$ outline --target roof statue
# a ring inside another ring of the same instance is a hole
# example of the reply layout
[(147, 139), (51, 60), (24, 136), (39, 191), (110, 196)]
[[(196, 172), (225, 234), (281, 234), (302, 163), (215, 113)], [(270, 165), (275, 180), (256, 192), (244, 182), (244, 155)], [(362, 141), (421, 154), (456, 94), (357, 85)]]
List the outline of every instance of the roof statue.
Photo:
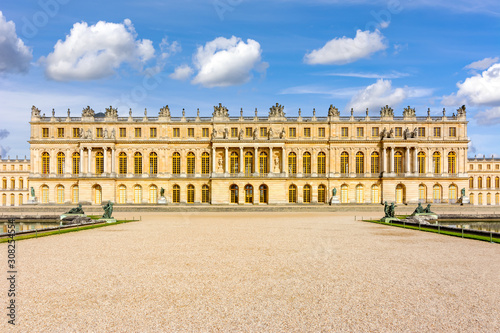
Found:
[(94, 110), (89, 107), (91, 106), (88, 106), (82, 110), (82, 117), (94, 117), (95, 113)]
[(394, 110), (387, 105), (383, 107), (382, 107), (380, 111), (380, 116), (383, 117), (393, 117), (394, 115)]
[(466, 115), (466, 107), (467, 106), (463, 105), (458, 109), (457, 110), (457, 116), (460, 117), (465, 117)]
[(403, 115), (406, 118), (411, 117), (415, 117), (416, 115), (415, 108), (411, 108), (409, 105), (407, 108), (404, 108)]
[(165, 106), (161, 108), (160, 107), (159, 117), (165, 117), (170, 118), (171, 114), (170, 116), (170, 110), (168, 105)]
[(277, 105), (275, 105), (270, 108), (269, 117), (270, 118), (284, 118), (285, 116), (284, 110), (283, 112), (284, 107), (278, 103), (275, 104)]
[(338, 108), (337, 108), (332, 105), (331, 104), (328, 112), (328, 116), (331, 117), (336, 117), (340, 116), (340, 112), (339, 112)]
[(33, 105), (31, 109), (32, 113), (31, 111), (31, 115), (36, 117), (40, 117), (40, 110)]
[(117, 109), (110, 106), (109, 108), (105, 108), (105, 117), (108, 118), (116, 118), (118, 117), (118, 113)]
[(220, 102), (219, 105), (214, 107), (213, 117), (226, 118), (230, 117), (229, 116), (228, 110), (225, 106), (224, 108)]

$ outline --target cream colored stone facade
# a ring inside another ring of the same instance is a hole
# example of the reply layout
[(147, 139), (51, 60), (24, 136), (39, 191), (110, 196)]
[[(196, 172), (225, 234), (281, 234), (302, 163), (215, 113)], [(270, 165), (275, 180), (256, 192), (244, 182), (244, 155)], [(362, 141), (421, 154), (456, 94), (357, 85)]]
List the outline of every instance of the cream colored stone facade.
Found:
[(492, 157), (490, 158), (483, 157), (481, 158), (472, 158), (468, 160), (468, 172), (469, 178), (468, 191), (468, 195), (472, 204), (480, 206), (483, 205), (500, 205), (500, 159)]
[(18, 206), (28, 202), (29, 198), (28, 191), (29, 186), (30, 162), (28, 159), (9, 159), (11, 158), (3, 159), (0, 158), (0, 206)]
[(380, 109), (380, 116), (340, 116), (340, 112), (332, 106), (324, 116), (300, 117), (286, 117), (282, 105), (271, 106), (268, 117), (248, 116), (230, 117), (227, 109), (220, 104), (214, 108), (213, 117), (186, 117), (184, 110), (181, 117), (172, 117), (169, 108), (164, 106), (156, 116), (132, 117), (118, 117), (117, 109), (108, 108), (105, 113), (97, 114), (89, 107), (83, 110), (81, 117), (55, 117), (43, 117), (38, 109), (32, 108), (30, 145), (32, 170), (30, 181), (39, 203), (69, 203), (83, 202), (95, 204), (110, 200), (116, 203), (157, 203), (162, 187), (168, 204), (184, 203), (205, 204), (244, 204), (328, 203), (335, 187), (341, 203), (420, 202), (454, 202), (460, 197), (460, 189), (468, 187), (467, 160), (467, 124), (465, 108), (458, 109), (456, 114), (437, 117), (415, 115), (415, 109), (405, 108), (402, 116), (396, 116), (390, 107)]

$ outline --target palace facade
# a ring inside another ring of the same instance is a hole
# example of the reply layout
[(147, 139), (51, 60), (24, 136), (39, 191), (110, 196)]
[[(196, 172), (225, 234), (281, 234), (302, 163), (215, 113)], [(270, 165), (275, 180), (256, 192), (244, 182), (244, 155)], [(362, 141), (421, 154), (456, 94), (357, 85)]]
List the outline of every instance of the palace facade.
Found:
[(454, 203), (460, 196), (460, 190), (469, 186), (467, 151), (468, 141), (465, 106), (452, 115), (436, 117), (416, 115), (414, 108), (406, 107), (402, 116), (395, 116), (392, 108), (385, 106), (377, 117), (366, 116), (341, 116), (337, 108), (331, 106), (326, 116), (301, 117), (286, 117), (282, 105), (271, 106), (267, 117), (251, 116), (230, 117), (227, 109), (219, 103), (210, 117), (186, 117), (183, 109), (181, 117), (172, 117), (168, 106), (161, 108), (158, 114), (152, 117), (145, 111), (143, 117), (119, 117), (117, 110), (111, 107), (104, 113), (96, 113), (88, 106), (79, 117), (71, 117), (69, 110), (67, 117), (45, 117), (36, 107), (32, 108), (31, 121), (29, 186), (33, 188), (39, 204), (75, 203), (79, 202), (97, 204), (108, 200), (120, 204), (156, 204), (160, 198), (162, 190), (168, 204), (244, 204), (328, 203), (335, 187), (341, 203), (379, 203), (384, 201), (402, 203), (433, 202)]

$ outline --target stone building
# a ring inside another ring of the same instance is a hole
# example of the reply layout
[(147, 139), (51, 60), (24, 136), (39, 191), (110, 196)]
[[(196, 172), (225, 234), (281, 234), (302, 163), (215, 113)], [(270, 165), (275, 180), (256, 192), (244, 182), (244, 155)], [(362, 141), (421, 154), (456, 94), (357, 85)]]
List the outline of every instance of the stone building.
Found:
[(500, 205), (500, 158), (486, 158), (484, 155), (481, 159), (476, 157), (468, 159), (468, 176), (469, 174), (468, 194), (471, 204), (478, 205)]
[(96, 113), (88, 106), (79, 117), (71, 117), (69, 109), (66, 117), (44, 117), (36, 107), (32, 107), (30, 144), (31, 158), (30, 186), (34, 188), (38, 203), (99, 203), (109, 200), (119, 204), (157, 203), (163, 188), (167, 204), (185, 203), (206, 204), (236, 204), (245, 205), (300, 203), (327, 204), (335, 187), (341, 203), (379, 203), (384, 201), (400, 203), (439, 202), (456, 202), (462, 188), (468, 188), (467, 159), (468, 136), (465, 106), (452, 115), (432, 116), (417, 116), (414, 108), (406, 107), (402, 116), (395, 116), (392, 108), (383, 106), (378, 117), (366, 116), (344, 116), (333, 106), (323, 115), (305, 117), (286, 117), (283, 106), (277, 104), (271, 107), (267, 117), (242, 115), (230, 117), (227, 108), (219, 104), (210, 117), (186, 117), (184, 109), (181, 117), (172, 117), (168, 106), (162, 107), (157, 115), (148, 116), (146, 109), (143, 117), (119, 116), (117, 109), (110, 107), (103, 113)]
[(28, 202), (29, 198), (29, 180), (28, 180), (30, 172), (30, 161), (25, 158), (20, 160), (16, 156), (16, 159), (0, 159), (0, 176), (1, 180), (0, 193), (1, 200), (0, 202), (1, 206), (18, 206)]

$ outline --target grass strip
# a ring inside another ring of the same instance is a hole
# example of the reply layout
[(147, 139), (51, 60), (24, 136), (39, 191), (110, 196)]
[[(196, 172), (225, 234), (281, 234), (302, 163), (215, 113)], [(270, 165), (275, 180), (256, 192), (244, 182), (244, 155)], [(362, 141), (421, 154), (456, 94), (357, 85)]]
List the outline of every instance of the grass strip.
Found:
[(409, 229), (422, 231), (451, 236), (478, 240), (496, 243), (500, 243), (500, 238), (495, 237), (491, 238), (488, 236), (484, 236), (469, 234), (464, 230), (462, 235), (462, 232), (440, 231), (435, 229), (427, 228), (420, 226), (420, 229), (418, 226), (404, 225), (388, 223), (376, 220), (363, 220), (364, 222), (368, 222), (380, 224)]
[[(47, 231), (41, 231), (37, 233), (16, 236), (13, 238), (15, 241), (48, 236), (61, 234), (80, 231), (82, 230), (86, 230), (98, 228), (108, 226), (126, 223), (130, 222), (139, 221), (137, 220), (120, 220), (113, 223), (106, 223), (90, 225), (80, 225), (73, 228), (53, 230)], [(5, 243), (12, 238), (6, 237), (7, 238), (0, 239), (0, 243)]]

